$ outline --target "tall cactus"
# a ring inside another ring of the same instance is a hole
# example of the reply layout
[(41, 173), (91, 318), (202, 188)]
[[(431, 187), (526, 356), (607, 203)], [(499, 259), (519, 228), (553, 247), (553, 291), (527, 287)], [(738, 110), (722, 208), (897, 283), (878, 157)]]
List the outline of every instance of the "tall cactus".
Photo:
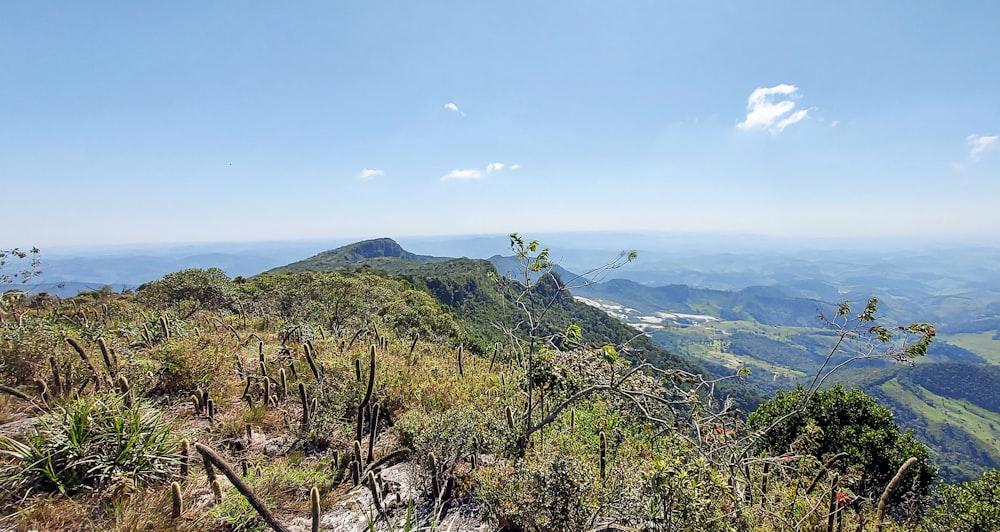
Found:
[(319, 532), (321, 515), (320, 500), (320, 495), (317, 487), (313, 486), (310, 491), (310, 501), (311, 523), (311, 532)]
[(246, 498), (251, 505), (271, 528), (277, 532), (288, 532), (288, 529), (275, 518), (261, 501), (256, 496), (251, 488), (235, 473), (230, 465), (226, 462), (212, 449), (199, 443), (195, 443), (195, 448), (203, 457), (206, 464), (212, 464), (223, 472), (237, 490), (241, 494)]
[(183, 511), (183, 502), (181, 488), (178, 482), (172, 482), (170, 486), (171, 493), (172, 507), (171, 518), (178, 519), (181, 515)]
[(181, 442), (181, 451), (180, 474), (183, 479), (189, 475), (190, 452), (190, 441), (185, 437)]
[(607, 448), (607, 437), (604, 431), (601, 431), (599, 434), (600, 441), (599, 448), (599, 461), (600, 475), (602, 480), (606, 480), (606, 468), (607, 460), (606, 462)]
[(428, 454), (428, 460), (432, 475), (432, 499), (437, 500), (442, 496), (438, 465), (436, 457), (433, 452)]
[(370, 464), (374, 461), (374, 447), (380, 411), (380, 407), (376, 404), (372, 410), (372, 416), (370, 421), (369, 434), (369, 439), (367, 463)]
[(308, 398), (304, 383), (300, 381), (298, 387), (300, 398), (302, 405), (302, 409), (301, 430), (304, 432), (308, 430), (310, 417)]

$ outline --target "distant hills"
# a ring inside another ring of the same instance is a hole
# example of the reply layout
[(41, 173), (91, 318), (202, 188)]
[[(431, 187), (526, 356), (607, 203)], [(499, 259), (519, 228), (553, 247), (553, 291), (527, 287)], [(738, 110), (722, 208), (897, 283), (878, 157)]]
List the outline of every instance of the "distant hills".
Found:
[(723, 320), (751, 320), (762, 324), (776, 326), (816, 326), (818, 313), (829, 314), (835, 310), (835, 305), (820, 300), (791, 296), (778, 286), (755, 286), (736, 291), (716, 290), (690, 287), (686, 285), (648, 286), (624, 279), (614, 279), (603, 283), (596, 283), (577, 289), (574, 294), (593, 299), (610, 300), (635, 310), (640, 314), (654, 314), (658, 312), (683, 313), (710, 315)]

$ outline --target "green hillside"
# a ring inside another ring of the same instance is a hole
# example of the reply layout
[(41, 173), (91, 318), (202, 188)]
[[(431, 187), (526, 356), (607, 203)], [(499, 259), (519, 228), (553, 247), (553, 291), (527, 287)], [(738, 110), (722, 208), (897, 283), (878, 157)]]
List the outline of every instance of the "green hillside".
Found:
[[(346, 246), (272, 270), (268, 273), (284, 273), (308, 271), (353, 271), (360, 268), (381, 271), (408, 282), (431, 295), (454, 312), (462, 324), (463, 340), (472, 351), (483, 353), (491, 352), (494, 344), (507, 340), (504, 333), (495, 326), (499, 323), (516, 323), (515, 315), (520, 313), (507, 296), (523, 289), (517, 282), (507, 277), (516, 265), (508, 260), (509, 271), (501, 276), (491, 261), (468, 259), (451, 259), (422, 256), (405, 251), (391, 239), (381, 239)], [(551, 272), (544, 281), (536, 284), (530, 298), (536, 306), (552, 305), (545, 313), (539, 333), (549, 335), (564, 331), (571, 323), (582, 327), (588, 342), (606, 342), (627, 346), (624, 355), (633, 360), (645, 360), (662, 367), (673, 367), (698, 372), (704, 371), (696, 365), (666, 351), (633, 329), (602, 312), (574, 300), (570, 292), (559, 290), (562, 280), (557, 272)], [(744, 394), (734, 390), (742, 398)]]
[(944, 397), (931, 392), (922, 386), (915, 385), (900, 378), (893, 378), (868, 391), (893, 409), (900, 424), (914, 430), (922, 440), (926, 441), (935, 454), (934, 461), (940, 465), (939, 475), (946, 481), (969, 480), (988, 468), (1000, 467), (1000, 412), (983, 409), (965, 400)]

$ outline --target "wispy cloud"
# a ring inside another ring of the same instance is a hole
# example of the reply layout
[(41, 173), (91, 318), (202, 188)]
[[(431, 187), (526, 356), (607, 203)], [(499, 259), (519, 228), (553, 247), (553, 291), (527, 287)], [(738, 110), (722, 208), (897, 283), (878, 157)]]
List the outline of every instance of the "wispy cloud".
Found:
[(966, 138), (967, 143), (970, 148), (969, 158), (976, 162), (986, 153), (1000, 148), (1000, 136), (994, 135), (989, 136), (973, 134)]
[(377, 169), (372, 169), (364, 168), (358, 176), (359, 179), (364, 180), (369, 180), (375, 177), (384, 175), (384, 171)]
[(793, 100), (798, 98), (798, 88), (792, 85), (780, 84), (773, 87), (765, 88), (758, 88), (752, 92), (748, 99), (746, 119), (737, 125), (738, 128), (751, 130), (756, 129), (766, 130), (775, 135), (782, 132), (785, 128), (806, 118), (809, 110), (803, 109), (795, 110), (796, 104)]
[(481, 170), (476, 168), (462, 169), (456, 169), (441, 177), (441, 181), (454, 180), (469, 180), (480, 179), (486, 176), (503, 171), (516, 171), (522, 167), (518, 164), (508, 165), (502, 162), (492, 162), (487, 165), (485, 173)]
[(483, 178), (483, 175), (481, 171), (477, 169), (456, 169), (441, 177), (441, 181), (456, 180), (471, 180)]
[(462, 117), (466, 116), (465, 114), (455, 103), (449, 102), (444, 105), (444, 109), (445, 109), (452, 112), (459, 113)]

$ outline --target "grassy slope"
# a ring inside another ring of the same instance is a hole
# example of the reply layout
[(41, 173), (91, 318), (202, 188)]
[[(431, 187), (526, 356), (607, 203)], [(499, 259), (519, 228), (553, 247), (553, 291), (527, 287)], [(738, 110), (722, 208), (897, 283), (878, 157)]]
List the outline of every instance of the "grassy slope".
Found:
[(996, 365), (1000, 365), (1000, 340), (996, 340), (997, 330), (991, 330), (986, 332), (974, 333), (967, 333), (953, 334), (945, 336), (948, 341), (973, 352), (984, 358), (991, 364)]
[[(877, 386), (894, 405), (896, 411), (900, 406), (908, 410), (920, 418), (920, 433), (931, 442), (932, 448), (948, 453), (960, 451), (957, 447), (963, 439), (971, 438), (974, 446), (988, 455), (993, 464), (982, 464), (987, 461), (982, 457), (973, 457), (971, 461), (984, 465), (994, 465), (1000, 461), (1000, 413), (990, 411), (976, 406), (964, 400), (951, 399), (937, 395), (918, 385), (903, 385), (894, 377)], [(973, 464), (967, 462), (958, 464), (960, 470), (973, 471), (977, 469)], [(950, 440), (957, 440), (946, 446), (941, 445)], [(945, 458), (943, 462), (951, 462)]]

